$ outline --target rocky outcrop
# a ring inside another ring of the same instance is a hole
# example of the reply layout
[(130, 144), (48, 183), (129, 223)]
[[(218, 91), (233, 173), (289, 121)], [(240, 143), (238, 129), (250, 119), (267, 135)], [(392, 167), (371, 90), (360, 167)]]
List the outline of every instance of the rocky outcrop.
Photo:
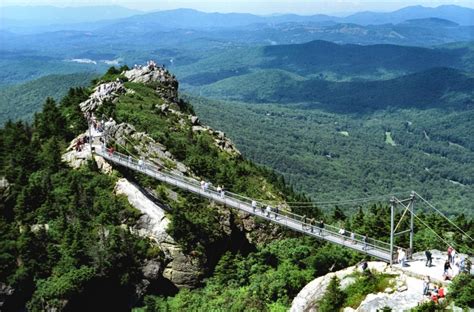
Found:
[(137, 209), (143, 214), (140, 218), (135, 230), (139, 235), (150, 238), (157, 244), (164, 255), (164, 262), (159, 265), (156, 263), (147, 263), (143, 269), (146, 278), (159, 278), (158, 272), (162, 272), (162, 276), (168, 279), (179, 288), (192, 288), (197, 285), (202, 275), (202, 271), (199, 259), (184, 254), (182, 250), (175, 241), (166, 231), (170, 221), (166, 216), (165, 210), (152, 201), (143, 194), (139, 188), (125, 179), (120, 179), (116, 185), (115, 192), (119, 195), (125, 195), (128, 199), (129, 203)]
[(110, 82), (100, 84), (95, 88), (93, 93), (89, 97), (89, 99), (82, 103), (80, 105), (81, 110), (86, 113), (93, 112), (106, 101), (113, 101), (121, 94), (125, 94), (126, 90), (121, 81), (116, 81)]
[(208, 133), (213, 136), (215, 145), (222, 150), (229, 154), (233, 156), (240, 156), (241, 154), (239, 150), (238, 150), (230, 139), (225, 136), (224, 132), (220, 131), (216, 131), (207, 126), (197, 125), (193, 125), (192, 127), (192, 131), (195, 132), (203, 132)]
[(148, 84), (152, 84), (156, 87), (156, 92), (164, 99), (171, 102), (176, 102), (178, 99), (178, 90), (179, 84), (174, 75), (162, 67), (159, 67), (154, 64), (150, 64), (146, 66), (138, 66), (131, 70), (123, 72), (125, 76), (132, 82)]
[[(356, 266), (352, 266), (345, 269), (319, 277), (312, 281), (303, 288), (293, 300), (290, 310), (292, 312), (309, 312), (318, 311), (318, 302), (323, 297), (324, 293), (328, 286), (331, 279), (335, 276), (341, 281), (341, 288), (343, 289), (348, 286), (355, 280), (350, 276), (358, 270), (361, 270)], [(387, 264), (383, 262), (368, 262), (368, 268), (374, 272), (388, 272), (390, 270)]]
[[(192, 255), (186, 255), (172, 237), (166, 231), (170, 221), (166, 216), (164, 208), (147, 198), (137, 186), (125, 179), (121, 179), (116, 183), (115, 194), (126, 196), (131, 205), (138, 209), (142, 214), (137, 223), (131, 230), (138, 235), (149, 238), (160, 249), (160, 260), (158, 264), (146, 264), (143, 270), (146, 277), (136, 290), (138, 296), (143, 292), (153, 279), (160, 275), (180, 288), (191, 288), (196, 286), (203, 274), (203, 263), (211, 260)], [(115, 102), (120, 95), (133, 93), (132, 87), (126, 89), (120, 80), (100, 84), (88, 100), (80, 104), (82, 112), (93, 121), (95, 128), (91, 130), (93, 149), (103, 148), (98, 137), (106, 138), (108, 147), (113, 142), (122, 148), (131, 156), (143, 158), (161, 168), (165, 168), (175, 174), (197, 178), (187, 166), (177, 160), (164, 145), (156, 141), (146, 133), (137, 131), (133, 124), (118, 122), (111, 118), (106, 121), (98, 120), (95, 115), (96, 109), (106, 101)], [(155, 106), (155, 113), (170, 117), (169, 131), (176, 129), (205, 133), (213, 138), (215, 146), (233, 157), (240, 157), (240, 153), (224, 133), (202, 125), (198, 117), (185, 110), (182, 101), (178, 101), (178, 81), (167, 71), (151, 62), (146, 66), (138, 66), (121, 74), (131, 83), (143, 83), (152, 87), (161, 98)], [(278, 237), (280, 233), (279, 228), (265, 223), (258, 223), (250, 215), (240, 212), (235, 212), (216, 204), (216, 217), (220, 219), (221, 231), (227, 236), (237, 237), (243, 241), (255, 243), (264, 243), (268, 239)], [(72, 141), (67, 153), (63, 155), (63, 160), (75, 168), (82, 166), (90, 157), (90, 147), (86, 144), (78, 152), (76, 144), (84, 141), (84, 137), (89, 136), (89, 131), (82, 134)], [(108, 174), (112, 172), (112, 167), (101, 157), (94, 155), (94, 159), (101, 171)]]
[[(425, 267), (426, 258), (423, 253), (414, 253), (408, 267), (401, 268), (398, 264), (390, 267), (386, 263), (380, 262), (369, 262), (369, 269), (378, 272), (388, 273), (394, 275), (395, 279), (393, 287), (389, 287), (383, 292), (368, 295), (356, 309), (349, 308), (345, 308), (344, 311), (369, 312), (381, 310), (385, 307), (389, 307), (394, 311), (406, 311), (415, 307), (421, 302), (426, 300), (422, 294), (423, 284), (423, 279), (428, 275), (432, 283), (447, 286), (447, 282), (441, 278), (443, 264), (447, 257), (447, 254), (436, 250), (431, 250), (433, 258), (433, 267)], [(348, 282), (346, 277), (356, 270), (355, 266), (317, 278), (306, 285), (294, 299), (290, 311), (298, 312), (305, 311), (318, 311), (317, 303), (322, 297), (332, 276), (336, 275), (341, 281), (341, 288), (347, 287)], [(467, 255), (459, 255), (459, 257), (467, 257)], [(452, 273), (457, 274), (456, 269)]]

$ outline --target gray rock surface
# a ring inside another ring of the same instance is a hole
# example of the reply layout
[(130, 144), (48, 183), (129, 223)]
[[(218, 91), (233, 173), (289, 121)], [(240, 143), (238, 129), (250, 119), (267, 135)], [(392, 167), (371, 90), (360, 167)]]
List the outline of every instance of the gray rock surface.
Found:
[(202, 275), (201, 263), (198, 259), (184, 254), (182, 250), (175, 241), (166, 231), (170, 221), (166, 216), (165, 210), (149, 199), (133, 184), (125, 179), (121, 179), (117, 182), (115, 190), (117, 194), (125, 195), (128, 199), (129, 203), (144, 214), (140, 218), (136, 230), (139, 235), (152, 239), (159, 247), (165, 256), (165, 261), (163, 265), (158, 268), (156, 264), (147, 264), (144, 269), (150, 274), (156, 273), (162, 270), (164, 277), (168, 279), (179, 288), (192, 288), (197, 285)]
[(83, 112), (88, 113), (94, 111), (104, 103), (104, 101), (113, 101), (121, 94), (125, 94), (126, 90), (121, 81), (116, 81), (110, 82), (100, 84), (95, 88), (93, 93), (90, 95), (89, 99), (84, 102), (80, 104), (80, 107)]
[(162, 274), (162, 264), (159, 262), (155, 260), (149, 260), (144, 266), (142, 269), (143, 274), (146, 279), (151, 280), (156, 280), (160, 278)]
[[(353, 282), (352, 277), (347, 277), (358, 270), (357, 266), (352, 266), (345, 269), (319, 277), (312, 281), (303, 288), (293, 300), (290, 310), (292, 312), (301, 312), (318, 311), (317, 303), (323, 296), (326, 289), (333, 276), (337, 276), (342, 282), (345, 288)], [(387, 268), (387, 264), (382, 262), (368, 262), (368, 268), (373, 271), (378, 272), (384, 272)]]
[(4, 177), (0, 177), (0, 208), (3, 202), (4, 203), (10, 195), (10, 190), (11, 186), (7, 179)]
[(3, 310), (2, 308), (5, 304), (9, 297), (10, 297), (14, 294), (15, 290), (14, 288), (2, 282), (0, 282), (0, 311)]

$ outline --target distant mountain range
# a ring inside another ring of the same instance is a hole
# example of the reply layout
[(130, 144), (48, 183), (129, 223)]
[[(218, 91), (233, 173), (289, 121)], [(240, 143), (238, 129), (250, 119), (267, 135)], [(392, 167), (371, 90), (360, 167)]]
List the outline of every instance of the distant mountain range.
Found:
[(308, 78), (337, 81), (383, 79), (388, 79), (437, 67), (451, 67), (459, 69), (470, 70), (474, 69), (472, 60), (474, 57), (473, 46), (468, 44), (461, 45), (451, 48), (432, 48), (412, 47), (382, 44), (365, 46), (350, 44), (341, 45), (330, 42), (317, 40), (301, 44), (295, 44), (242, 48), (219, 53), (189, 65), (176, 68), (176, 72), (182, 83), (194, 86), (206, 85), (229, 77), (238, 76), (264, 69), (275, 69), (287, 71)]
[(10, 25), (22, 26), (33, 26), (61, 24), (66, 25), (78, 23), (84, 23), (123, 18), (144, 13), (141, 11), (133, 10), (119, 6), (96, 6), (66, 7), (63, 8), (51, 6), (7, 6), (0, 9), (0, 18), (3, 24), (2, 28), (6, 28)]
[[(453, 5), (445, 5), (434, 8), (419, 6), (411, 6), (392, 12), (362, 12), (343, 17), (339, 17), (320, 14), (307, 16), (292, 14), (287, 14), (268, 16), (263, 16), (241, 13), (207, 13), (189, 9), (181, 9), (146, 13), (117, 6), (110, 6), (59, 8), (49, 6), (29, 7), (4, 7), (0, 12), (2, 23), (1, 28), (5, 30), (33, 32), (50, 31), (62, 29), (76, 30), (97, 29), (106, 26), (113, 28), (120, 28), (131, 29), (151, 27), (158, 27), (162, 30), (177, 29), (201, 29), (242, 27), (256, 24), (273, 25), (285, 23), (351, 23), (365, 26), (370, 25), (397, 24), (412, 19), (435, 18), (448, 20), (461, 25), (474, 25), (474, 9)], [(43, 26), (38, 29), (30, 29), (34, 26)]]
[[(320, 108), (339, 113), (358, 113), (391, 107), (424, 109), (437, 107), (441, 108), (470, 109), (474, 108), (474, 103), (471, 99), (474, 94), (474, 79), (457, 70), (449, 68), (434, 68), (429, 70), (389, 80), (371, 81), (334, 82), (318, 79), (306, 79), (291, 73), (280, 70), (264, 70), (249, 74), (228, 78), (207, 86), (201, 89), (201, 96), (257, 103), (304, 103), (304, 107), (311, 108)], [(465, 101), (458, 100), (465, 97)]]

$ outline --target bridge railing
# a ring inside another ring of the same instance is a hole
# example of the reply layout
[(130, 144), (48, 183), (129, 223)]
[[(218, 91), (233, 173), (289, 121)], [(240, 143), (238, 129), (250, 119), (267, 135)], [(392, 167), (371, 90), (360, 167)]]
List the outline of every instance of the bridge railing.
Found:
[(323, 237), (329, 235), (337, 238), (345, 244), (362, 245), (364, 250), (378, 249), (386, 252), (390, 252), (390, 244), (385, 242), (368, 237), (364, 240), (364, 236), (354, 232), (354, 238), (349, 237), (351, 232), (347, 231), (343, 234), (339, 233), (340, 228), (334, 226), (329, 224), (324, 224), (324, 228), (320, 230), (317, 224), (310, 224), (307, 218), (284, 209), (277, 209), (273, 205), (271, 211), (267, 211), (267, 204), (261, 201), (256, 201), (256, 206), (254, 211), (251, 204), (254, 199), (227, 191), (223, 195), (217, 191), (215, 187), (211, 185), (206, 189), (202, 188), (200, 182), (195, 179), (175, 174), (146, 161), (140, 161), (133, 157), (125, 155), (115, 151), (111, 153), (102, 149), (96, 153), (105, 158), (116, 162), (133, 169), (144, 173), (150, 175), (171, 185), (177, 186), (216, 200), (262, 217), (286, 225), (296, 225), (302, 228), (300, 231)]

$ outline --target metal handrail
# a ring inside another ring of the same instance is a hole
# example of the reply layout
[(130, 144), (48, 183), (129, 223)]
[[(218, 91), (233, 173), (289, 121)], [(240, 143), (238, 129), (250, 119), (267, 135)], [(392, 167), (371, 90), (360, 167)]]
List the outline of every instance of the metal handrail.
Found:
[(143, 160), (141, 161), (135, 158), (115, 151), (111, 152), (102, 149), (94, 152), (97, 154), (109, 160), (156, 178), (169, 184), (199, 194), (203, 196), (263, 218), (281, 225), (285, 225), (301, 232), (325, 239), (355, 249), (364, 251), (373, 255), (376, 251), (380, 251), (384, 255), (374, 255), (385, 260), (389, 260), (390, 256), (390, 244), (382, 241), (367, 237), (365, 242), (362, 235), (355, 233), (353, 239), (346, 235), (351, 233), (343, 235), (339, 233), (339, 228), (328, 224), (324, 224), (324, 228), (320, 229), (317, 224), (310, 224), (305, 217), (284, 209), (280, 209), (276, 211), (275, 207), (268, 212), (266, 204), (260, 201), (255, 201), (257, 205), (254, 211), (252, 204), (253, 199), (227, 191), (224, 192), (225, 196), (218, 192), (215, 187), (211, 185), (206, 189), (202, 188), (200, 182), (195, 179), (175, 174)]

